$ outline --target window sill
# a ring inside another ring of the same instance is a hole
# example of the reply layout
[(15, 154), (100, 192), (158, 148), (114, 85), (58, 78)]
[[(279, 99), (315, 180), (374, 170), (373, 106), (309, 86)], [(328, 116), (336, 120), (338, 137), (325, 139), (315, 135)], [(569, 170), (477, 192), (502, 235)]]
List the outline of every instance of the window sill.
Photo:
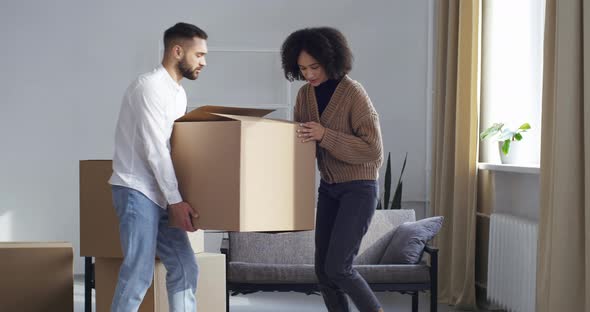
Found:
[(540, 169), (539, 165), (530, 164), (524, 165), (510, 165), (506, 164), (488, 163), (478, 163), (478, 170), (485, 170), (505, 172), (513, 173), (528, 174), (536, 174), (536, 175), (540, 174)]

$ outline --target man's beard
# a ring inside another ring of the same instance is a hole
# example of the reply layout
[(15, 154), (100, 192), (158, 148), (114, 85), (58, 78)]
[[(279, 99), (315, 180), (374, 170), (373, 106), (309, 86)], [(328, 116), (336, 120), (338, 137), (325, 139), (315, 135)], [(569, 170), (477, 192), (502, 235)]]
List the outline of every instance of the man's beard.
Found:
[(190, 80), (196, 80), (198, 77), (198, 73), (196, 72), (197, 68), (192, 69), (188, 63), (183, 59), (178, 64), (178, 68), (184, 78), (186, 78)]

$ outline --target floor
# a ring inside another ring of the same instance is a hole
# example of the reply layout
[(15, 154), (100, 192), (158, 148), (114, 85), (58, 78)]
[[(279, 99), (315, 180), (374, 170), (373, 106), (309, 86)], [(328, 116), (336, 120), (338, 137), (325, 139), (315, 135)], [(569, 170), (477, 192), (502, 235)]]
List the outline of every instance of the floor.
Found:
[[(308, 295), (297, 293), (256, 293), (247, 295), (234, 296), (230, 298), (230, 308), (232, 312), (307, 312), (326, 311), (321, 297), (317, 295)], [(411, 301), (410, 296), (396, 293), (376, 293), (384, 308), (385, 312), (411, 311)], [(75, 312), (84, 312), (84, 282), (82, 276), (76, 276), (74, 291)], [(421, 294), (420, 298), (419, 307), (419, 312), (425, 312), (429, 311), (429, 299), (428, 294)], [(451, 312), (460, 311), (439, 303), (438, 312)], [(219, 312), (217, 311), (198, 311), (201, 312)], [(480, 310), (480, 312), (484, 312), (487, 310)]]

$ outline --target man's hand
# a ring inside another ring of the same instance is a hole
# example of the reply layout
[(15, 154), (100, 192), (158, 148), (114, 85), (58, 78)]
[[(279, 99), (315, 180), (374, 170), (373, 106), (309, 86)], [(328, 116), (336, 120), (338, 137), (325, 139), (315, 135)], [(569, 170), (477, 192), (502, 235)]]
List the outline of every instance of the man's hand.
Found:
[(325, 132), (325, 128), (321, 124), (314, 122), (307, 122), (299, 124), (300, 128), (297, 131), (299, 138), (302, 138), (302, 142), (315, 141), (319, 142), (323, 139)]
[(189, 232), (193, 232), (197, 230), (192, 223), (192, 217), (199, 218), (198, 211), (186, 202), (179, 202), (179, 203), (168, 205), (169, 224), (170, 226), (182, 229)]

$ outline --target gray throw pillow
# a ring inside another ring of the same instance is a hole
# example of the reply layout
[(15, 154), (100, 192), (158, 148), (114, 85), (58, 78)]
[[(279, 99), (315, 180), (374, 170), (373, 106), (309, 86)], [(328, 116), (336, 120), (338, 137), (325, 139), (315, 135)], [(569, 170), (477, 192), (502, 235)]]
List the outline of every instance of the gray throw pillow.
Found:
[(436, 216), (412, 222), (406, 222), (401, 225), (395, 230), (391, 239), (380, 261), (381, 264), (416, 264), (420, 262), (426, 243), (429, 241), (438, 233), (442, 226), (443, 216)]

